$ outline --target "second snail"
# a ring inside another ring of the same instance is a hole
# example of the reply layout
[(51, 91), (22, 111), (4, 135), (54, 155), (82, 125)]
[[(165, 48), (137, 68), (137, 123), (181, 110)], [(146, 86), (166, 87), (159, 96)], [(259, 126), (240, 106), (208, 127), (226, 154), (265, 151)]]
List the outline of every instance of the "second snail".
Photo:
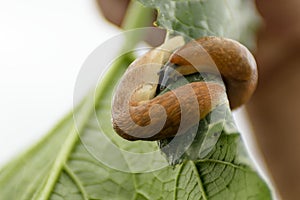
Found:
[[(230, 107), (233, 109), (238, 107), (247, 102), (255, 90), (257, 83), (257, 69), (255, 60), (250, 51), (244, 46), (238, 42), (230, 39), (210, 36), (197, 39), (186, 44), (182, 36), (178, 36), (169, 40), (159, 47), (155, 48), (133, 62), (129, 67), (122, 78), (115, 92), (112, 104), (112, 121), (114, 129), (122, 138), (129, 140), (160, 140), (173, 137), (177, 134), (181, 121), (181, 105), (187, 105), (187, 119), (189, 122), (187, 129), (198, 123), (197, 114), (201, 120), (216, 107), (226, 101), (228, 96)], [(196, 73), (208, 73), (219, 74), (222, 78), (226, 87), (218, 83), (204, 82), (195, 82), (187, 84), (176, 89), (157, 96), (157, 91), (167, 86), (170, 79), (175, 80), (179, 77)], [(193, 106), (191, 102), (196, 101), (197, 105)], [(179, 101), (177, 96), (184, 97)]]

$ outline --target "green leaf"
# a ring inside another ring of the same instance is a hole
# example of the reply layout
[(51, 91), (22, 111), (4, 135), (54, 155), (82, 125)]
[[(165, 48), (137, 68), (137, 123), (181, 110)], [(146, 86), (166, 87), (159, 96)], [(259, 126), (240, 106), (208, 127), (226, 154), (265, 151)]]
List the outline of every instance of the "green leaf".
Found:
[[(187, 161), (173, 168), (169, 166), (162, 169), (146, 173), (134, 173), (124, 172), (108, 167), (97, 159), (97, 154), (106, 154), (124, 165), (127, 161), (122, 155), (118, 158), (108, 150), (97, 152), (101, 147), (106, 145), (102, 139), (103, 133), (97, 126), (97, 119), (102, 120), (104, 132), (112, 138), (114, 142), (123, 148), (141, 152), (157, 148), (154, 142), (141, 142), (133, 143), (121, 139), (113, 133), (110, 121), (110, 103), (112, 95), (112, 90), (117, 81), (124, 71), (128, 62), (122, 60), (123, 65), (117, 65), (109, 71), (106, 77), (109, 85), (101, 85), (94, 105), (92, 96), (87, 97), (74, 114), (80, 116), (80, 120), (75, 125), (71, 114), (64, 120), (37, 145), (2, 169), (0, 173), (0, 199), (51, 199), (55, 200), (94, 199), (194, 199), (247, 199), (251, 198), (265, 200), (270, 198), (270, 193), (266, 185), (252, 168), (241, 161), (244, 153), (241, 149), (240, 135), (234, 134), (228, 135), (224, 132), (211, 152), (206, 157), (195, 162)], [(95, 152), (88, 151), (88, 147), (95, 147)], [(91, 111), (95, 107), (96, 119)]]
[(253, 4), (252, 0), (138, 0), (145, 5), (154, 8), (158, 10), (158, 15), (156, 24), (159, 26), (169, 30), (170, 32), (175, 31), (182, 33), (192, 38), (197, 38), (205, 36), (221, 36), (237, 40), (244, 44), (251, 49), (255, 47), (255, 32), (260, 20)]
[[(63, 120), (35, 146), (12, 161), (0, 170), (0, 199), (34, 200), (39, 199), (67, 200), (108, 199), (124, 200), (163, 199), (202, 199), (206, 200), (231, 199), (244, 200), (248, 199), (265, 200), (271, 199), (271, 195), (267, 186), (251, 165), (239, 135), (224, 129), (216, 143), (207, 155), (194, 161), (185, 161), (174, 167), (168, 165), (155, 142), (131, 142), (123, 140), (113, 132), (110, 119), (110, 110), (113, 88), (124, 72), (126, 68), (132, 60), (130, 56), (125, 55), (118, 60), (109, 70), (97, 89), (95, 94), (88, 95), (76, 109)], [(212, 0), (210, 1), (201, 1), (200, 7), (192, 7), (200, 11), (205, 8), (207, 17), (205, 20), (207, 24), (218, 20), (219, 16), (214, 15), (215, 5), (207, 2), (217, 2)], [(244, 1), (235, 1), (233, 8), (230, 2), (225, 6), (223, 0), (220, 4), (219, 12), (228, 8), (234, 9)], [(153, 6), (163, 5), (167, 1), (148, 1)], [(168, 1), (172, 4), (177, 5), (175, 11), (181, 9), (178, 3), (185, 1)], [(211, 29), (216, 35), (220, 35), (214, 24)], [(219, 27), (230, 35), (230, 28)], [(166, 23), (167, 15), (164, 20), (160, 19), (160, 24)], [(207, 33), (203, 30), (199, 29), (199, 35)], [(226, 17), (221, 25), (225, 25)], [(189, 29), (181, 29), (183, 33)], [(171, 8), (170, 13), (175, 12)], [(136, 154), (141, 156), (131, 156)]]

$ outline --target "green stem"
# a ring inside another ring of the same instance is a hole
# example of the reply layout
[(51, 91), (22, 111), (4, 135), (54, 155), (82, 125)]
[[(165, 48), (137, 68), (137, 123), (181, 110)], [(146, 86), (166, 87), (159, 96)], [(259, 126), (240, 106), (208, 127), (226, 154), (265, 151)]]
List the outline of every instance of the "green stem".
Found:
[(153, 13), (153, 9), (145, 7), (140, 3), (135, 0), (132, 0), (129, 5), (125, 16), (121, 27), (125, 30), (129, 30), (132, 29), (145, 27), (150, 25), (152, 19)]
[[(125, 16), (121, 27), (125, 30), (129, 30), (141, 28), (150, 26), (152, 18), (153, 18), (153, 9), (145, 7), (140, 3), (135, 0), (132, 0), (129, 5)], [(122, 49), (125, 50), (131, 50), (135, 47), (138, 42), (142, 40), (142, 38), (146, 33), (146, 29), (144, 30), (140, 29), (130, 34), (125, 34), (126, 37), (124, 45)]]
[[(136, 31), (129, 34), (125, 34), (126, 38), (125, 42), (120, 50), (120, 54), (124, 54), (120, 58), (116, 60), (110, 68), (107, 73), (103, 80), (102, 84), (104, 85), (108, 84), (113, 80), (111, 80), (114, 75), (119, 70), (125, 70), (127, 66), (134, 58), (133, 54), (129, 52), (136, 46), (138, 42), (140, 42), (143, 35), (143, 31)], [(129, 5), (121, 27), (125, 30), (135, 29), (145, 27), (149, 25), (152, 19), (153, 13), (153, 9), (145, 7), (140, 3), (135, 0), (132, 0)], [(104, 88), (99, 87), (96, 91), (96, 99), (99, 99), (103, 92)], [(124, 65), (126, 65), (125, 69), (124, 69)]]

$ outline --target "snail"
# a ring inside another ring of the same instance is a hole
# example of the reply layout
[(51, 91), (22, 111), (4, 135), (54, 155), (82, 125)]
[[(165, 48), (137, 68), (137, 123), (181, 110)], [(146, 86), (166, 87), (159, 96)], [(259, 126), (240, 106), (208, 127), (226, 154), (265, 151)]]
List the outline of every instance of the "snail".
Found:
[[(181, 110), (184, 104), (185, 110), (188, 114), (185, 119), (189, 125), (182, 133), (197, 123), (209, 113), (217, 106), (227, 101), (226, 92), (228, 97), (231, 109), (235, 109), (248, 101), (255, 89), (257, 84), (257, 69), (255, 59), (247, 48), (238, 42), (230, 39), (211, 36), (201, 38), (191, 42), (185, 43), (182, 37), (178, 36), (173, 38), (158, 48), (152, 50), (132, 63), (127, 70), (121, 80), (115, 92), (112, 103), (112, 122), (114, 130), (123, 138), (131, 141), (138, 140), (144, 140), (151, 141), (174, 137), (178, 132), (182, 117)], [(226, 88), (222, 85), (214, 82), (193, 82), (182, 86), (161, 95), (155, 96), (159, 85), (162, 89), (168, 84), (169, 80), (178, 78), (178, 74), (186, 75), (203, 72), (220, 74), (225, 84)], [(177, 96), (181, 97), (180, 101)]]

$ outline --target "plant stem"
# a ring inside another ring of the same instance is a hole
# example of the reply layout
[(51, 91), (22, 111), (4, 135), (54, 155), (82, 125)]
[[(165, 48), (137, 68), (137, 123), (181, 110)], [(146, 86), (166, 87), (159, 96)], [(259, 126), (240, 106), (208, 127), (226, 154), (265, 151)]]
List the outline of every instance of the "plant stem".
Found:
[(142, 40), (142, 38), (146, 33), (146, 29), (144, 30), (141, 28), (148, 27), (151, 23), (151, 22), (153, 15), (153, 9), (145, 7), (140, 3), (135, 0), (132, 0), (129, 5), (121, 27), (125, 30), (127, 30), (138, 29), (134, 32), (129, 34), (125, 34), (125, 42), (123, 48), (122, 46), (122, 51), (131, 50), (135, 47), (138, 42)]
[(146, 27), (150, 25), (152, 19), (153, 13), (153, 9), (145, 7), (140, 3), (135, 0), (132, 0), (129, 5), (121, 27), (125, 30), (128, 30), (138, 28)]

